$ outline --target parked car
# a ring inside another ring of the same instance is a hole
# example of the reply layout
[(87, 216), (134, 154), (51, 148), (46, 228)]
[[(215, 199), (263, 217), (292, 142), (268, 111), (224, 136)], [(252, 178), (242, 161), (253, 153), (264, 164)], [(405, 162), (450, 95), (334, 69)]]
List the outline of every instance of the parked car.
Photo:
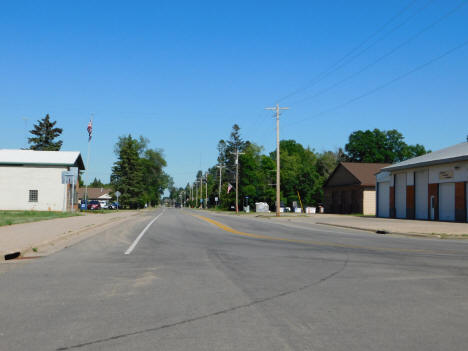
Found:
[(105, 200), (99, 200), (99, 202), (101, 206), (102, 209), (108, 209), (108, 202)]
[(118, 205), (120, 205), (116, 202), (111, 202), (113, 203), (109, 203), (107, 209), (114, 210), (118, 209)]
[(99, 201), (97, 200), (90, 200), (92, 201), (88, 201), (88, 205), (87, 206), (88, 210), (97, 210), (101, 209), (101, 206)]

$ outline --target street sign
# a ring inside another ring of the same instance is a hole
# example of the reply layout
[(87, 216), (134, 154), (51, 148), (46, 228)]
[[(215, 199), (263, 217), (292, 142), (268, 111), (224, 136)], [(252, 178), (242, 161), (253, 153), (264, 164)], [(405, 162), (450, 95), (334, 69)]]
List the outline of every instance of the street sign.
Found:
[(75, 178), (76, 181), (78, 178), (78, 174), (79, 170), (78, 167), (70, 167), (70, 172), (72, 172)]
[(75, 183), (75, 179), (74, 174), (72, 171), (62, 171), (62, 184), (73, 184)]
[(119, 197), (121, 196), (121, 192), (117, 191), (114, 193), (117, 199), (117, 209), (118, 209), (120, 204), (119, 203)]

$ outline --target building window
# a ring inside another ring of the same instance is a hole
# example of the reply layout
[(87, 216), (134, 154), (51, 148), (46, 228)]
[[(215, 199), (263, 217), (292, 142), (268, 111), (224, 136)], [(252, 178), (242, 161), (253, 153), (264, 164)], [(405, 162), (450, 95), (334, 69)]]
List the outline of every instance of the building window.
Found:
[(29, 202), (38, 202), (38, 190), (29, 190)]

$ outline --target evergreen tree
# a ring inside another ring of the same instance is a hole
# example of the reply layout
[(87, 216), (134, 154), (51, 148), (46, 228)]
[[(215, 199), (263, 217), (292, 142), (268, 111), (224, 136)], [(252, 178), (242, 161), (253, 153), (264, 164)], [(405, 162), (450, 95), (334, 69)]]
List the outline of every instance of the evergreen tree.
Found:
[(95, 178), (94, 179), (89, 185), (89, 187), (98, 188), (104, 187), (105, 186), (99, 179)]
[(130, 134), (128, 136), (120, 137), (116, 145), (116, 152), (118, 159), (114, 164), (112, 169), (111, 180), (114, 189), (119, 191), (122, 194), (119, 199), (123, 206), (127, 206), (131, 208), (136, 208), (144, 206), (145, 202), (144, 196), (144, 169), (140, 157), (141, 152), (143, 152), (141, 140), (134, 139)]
[(30, 132), (34, 136), (28, 139), (28, 143), (31, 144), (30, 148), (31, 150), (52, 151), (60, 151), (63, 141), (59, 140), (57, 141), (53, 141), (63, 132), (63, 128), (54, 128), (57, 122), (51, 121), (48, 113), (42, 120), (38, 120), (34, 127)]

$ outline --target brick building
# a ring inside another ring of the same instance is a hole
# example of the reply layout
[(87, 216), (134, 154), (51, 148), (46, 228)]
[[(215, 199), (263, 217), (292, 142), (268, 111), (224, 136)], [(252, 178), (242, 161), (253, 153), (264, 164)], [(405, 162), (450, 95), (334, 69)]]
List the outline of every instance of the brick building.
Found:
[(324, 184), (324, 202), (325, 212), (330, 213), (361, 213), (365, 215), (376, 215), (376, 179), (375, 175), (381, 168), (391, 165), (383, 163), (362, 163), (342, 162), (336, 168)]

